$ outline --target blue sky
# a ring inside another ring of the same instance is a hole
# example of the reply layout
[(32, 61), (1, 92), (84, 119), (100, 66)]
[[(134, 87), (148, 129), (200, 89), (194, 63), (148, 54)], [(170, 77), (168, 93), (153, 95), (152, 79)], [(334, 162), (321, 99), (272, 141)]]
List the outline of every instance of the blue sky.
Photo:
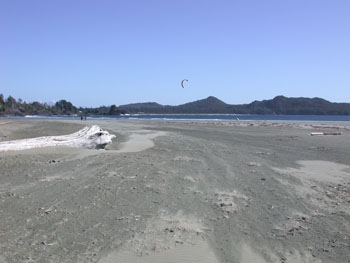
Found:
[[(101, 0), (97, 1), (35, 0), (0, 0), (0, 93), (29, 101), (56, 101), (64, 98), (79, 106), (94, 106), (154, 101), (164, 104), (176, 105), (212, 96), (232, 104), (248, 103), (254, 100), (270, 99), (278, 95), (293, 97), (321, 97), (334, 102), (350, 102), (350, 0), (344, 0), (189, 0)], [(185, 90), (180, 87), (181, 79), (188, 79)]]

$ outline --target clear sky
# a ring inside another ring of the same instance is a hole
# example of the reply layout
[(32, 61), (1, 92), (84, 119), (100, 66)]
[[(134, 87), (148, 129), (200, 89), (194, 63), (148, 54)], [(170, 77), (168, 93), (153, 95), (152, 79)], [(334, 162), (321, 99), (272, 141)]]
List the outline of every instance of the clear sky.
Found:
[[(88, 0), (0, 0), (0, 93), (29, 101), (36, 100), (46, 102), (67, 99), (77, 106), (94, 106), (154, 101), (163, 104), (176, 105), (212, 96), (231, 104), (249, 103), (254, 100), (270, 99), (278, 95), (293, 97), (321, 97), (334, 102), (350, 102), (350, 0), (98, 0), (94, 1)], [(188, 79), (185, 90), (180, 87), (181, 79)]]

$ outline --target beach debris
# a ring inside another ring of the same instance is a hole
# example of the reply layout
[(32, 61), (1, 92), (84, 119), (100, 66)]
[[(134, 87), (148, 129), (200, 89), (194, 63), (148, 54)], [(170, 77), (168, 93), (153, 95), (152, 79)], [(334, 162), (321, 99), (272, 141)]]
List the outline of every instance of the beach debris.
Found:
[(233, 213), (238, 211), (237, 201), (238, 203), (242, 203), (245, 205), (249, 199), (248, 197), (236, 191), (232, 191), (234, 192), (217, 192), (215, 193), (216, 205), (222, 209), (225, 213)]
[(319, 146), (317, 147), (311, 147), (307, 148), (310, 150), (314, 150), (315, 148), (315, 150), (326, 151), (330, 151), (331, 149), (332, 148), (328, 148), (323, 146)]
[(59, 146), (67, 146), (84, 148), (93, 149), (103, 149), (108, 144), (112, 143), (112, 139), (117, 136), (111, 134), (107, 131), (102, 130), (99, 126), (94, 125), (89, 127), (86, 127), (72, 134), (59, 136), (48, 136), (26, 139), (15, 140), (9, 141), (0, 142), (0, 151), (21, 150), (44, 147)]
[(260, 163), (254, 162), (250, 162), (249, 161), (248, 166), (253, 167), (259, 167), (262, 165)]
[(313, 136), (328, 135), (342, 135), (342, 132), (313, 132), (309, 135)]
[(184, 179), (185, 181), (195, 183), (196, 182), (196, 178), (195, 180), (194, 178), (190, 176), (188, 176), (184, 177)]
[(176, 156), (174, 159), (174, 161), (178, 161), (191, 162), (201, 162), (198, 160), (190, 157), (184, 156)]
[(48, 208), (42, 207), (39, 208), (39, 211), (43, 211), (45, 214), (49, 214), (53, 211), (56, 211), (56, 207), (54, 206), (52, 206)]
[(52, 163), (57, 163), (62, 162), (60, 160), (56, 160), (52, 159), (54, 160), (50, 160), (47, 162), (51, 164)]
[(256, 154), (263, 155), (272, 155), (272, 153), (270, 152), (264, 152), (259, 151), (255, 152)]

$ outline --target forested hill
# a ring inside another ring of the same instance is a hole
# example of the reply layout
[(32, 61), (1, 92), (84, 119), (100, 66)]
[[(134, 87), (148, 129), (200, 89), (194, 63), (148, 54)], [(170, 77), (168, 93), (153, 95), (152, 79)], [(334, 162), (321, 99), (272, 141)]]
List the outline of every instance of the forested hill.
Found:
[(162, 105), (154, 102), (142, 103), (137, 103), (118, 106), (114, 105), (108, 106), (102, 106), (95, 108), (78, 108), (71, 103), (65, 100), (61, 100), (52, 105), (44, 103), (34, 102), (28, 103), (20, 99), (17, 100), (10, 96), (5, 99), (0, 93), (0, 116), (4, 116), (17, 115), (21, 116), (28, 115), (71, 115), (75, 114), (82, 115), (117, 115), (127, 113), (179, 114), (256, 114), (289, 115), (350, 115), (350, 103), (333, 103), (320, 98), (289, 98), (282, 96), (278, 96), (271, 100), (255, 101), (248, 104), (234, 105), (228, 104), (216, 98), (211, 96), (205, 99), (200, 100), (176, 106)]
[(119, 106), (119, 109), (124, 110), (130, 113), (147, 113), (188, 114), (231, 114), (254, 114), (301, 115), (350, 115), (350, 103), (333, 103), (320, 98), (289, 98), (282, 96), (278, 96), (271, 100), (255, 101), (249, 104), (234, 105), (228, 104), (212, 96), (205, 99), (200, 100), (176, 106), (162, 105), (154, 102), (131, 104)]
[[(242, 113), (258, 114), (299, 115), (350, 115), (350, 103), (333, 103), (323, 99), (319, 98), (289, 98), (282, 96), (278, 96), (271, 100), (255, 101), (251, 103), (246, 105), (242, 105)], [(238, 108), (241, 106), (233, 106)]]

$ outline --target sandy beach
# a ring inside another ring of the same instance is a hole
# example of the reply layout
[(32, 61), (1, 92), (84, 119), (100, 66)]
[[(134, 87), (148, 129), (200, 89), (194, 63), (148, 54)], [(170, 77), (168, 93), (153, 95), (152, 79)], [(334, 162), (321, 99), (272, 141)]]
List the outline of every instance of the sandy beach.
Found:
[[(73, 133), (87, 126), (97, 125), (117, 137), (103, 151), (64, 146), (48, 147), (17, 151), (0, 151), (0, 262), (63, 262), (134, 263), (211, 262), (215, 263), (242, 262), (350, 262), (350, 123), (268, 122), (188, 122), (97, 120), (79, 121), (57, 120), (24, 120), (0, 119), (0, 142), (44, 136), (55, 136)], [(310, 136), (310, 132), (342, 132), (336, 136)]]

